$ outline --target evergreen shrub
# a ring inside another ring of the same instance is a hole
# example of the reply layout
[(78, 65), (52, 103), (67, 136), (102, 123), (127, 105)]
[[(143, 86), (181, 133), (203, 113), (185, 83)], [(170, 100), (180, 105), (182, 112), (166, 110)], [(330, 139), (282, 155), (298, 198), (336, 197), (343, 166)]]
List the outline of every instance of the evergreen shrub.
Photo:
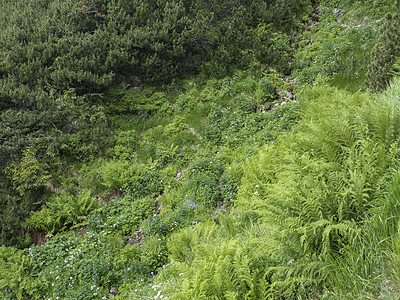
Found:
[(400, 15), (399, 11), (392, 14), (390, 12), (386, 15), (380, 35), (371, 53), (371, 59), (368, 66), (368, 86), (373, 91), (382, 91), (388, 84), (393, 75), (394, 66), (396, 61), (396, 57), (400, 56), (400, 51), (398, 46), (400, 41), (400, 33), (399, 29), (400, 25)]

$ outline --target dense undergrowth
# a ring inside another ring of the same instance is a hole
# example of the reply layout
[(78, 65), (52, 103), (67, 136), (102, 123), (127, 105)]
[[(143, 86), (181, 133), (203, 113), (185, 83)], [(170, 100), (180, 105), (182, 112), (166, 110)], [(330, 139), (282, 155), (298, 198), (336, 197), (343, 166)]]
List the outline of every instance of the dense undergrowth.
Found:
[[(14, 15), (21, 7), (7, 3), (12, 22), (0, 21), (3, 28), (1, 50), (5, 58), (1, 65), (0, 178), (0, 298), (6, 299), (244, 299), (397, 299), (400, 293), (400, 218), (400, 79), (396, 76), (398, 69), (397, 34), (390, 28), (398, 16), (390, 1), (285, 1), (189, 1), (158, 1), (152, 4), (141, 1), (69, 1), (65, 2), (40, 0), (36, 3), (46, 9), (37, 12), (31, 4), (20, 1), (26, 8), (22, 16)], [(23, 25), (32, 19), (43, 20), (45, 25), (27, 32)]]

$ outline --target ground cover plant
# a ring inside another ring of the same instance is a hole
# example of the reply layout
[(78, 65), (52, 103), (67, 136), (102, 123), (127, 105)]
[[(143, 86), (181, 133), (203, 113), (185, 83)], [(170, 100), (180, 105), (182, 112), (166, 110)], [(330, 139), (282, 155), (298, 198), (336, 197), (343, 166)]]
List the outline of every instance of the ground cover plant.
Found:
[(397, 299), (400, 294), (399, 239), (400, 80), (398, 76), (399, 55), (395, 46), (399, 37), (391, 22), (398, 17), (397, 1), (231, 1), (75, 1), (20, 0), (3, 3), (0, 21), (0, 82), (0, 299)]

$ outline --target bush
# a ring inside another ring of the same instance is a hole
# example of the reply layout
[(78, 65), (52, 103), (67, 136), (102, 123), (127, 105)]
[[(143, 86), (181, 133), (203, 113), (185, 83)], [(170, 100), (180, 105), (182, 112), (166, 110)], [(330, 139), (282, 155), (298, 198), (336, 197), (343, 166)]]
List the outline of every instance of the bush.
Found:
[(204, 174), (208, 175), (211, 179), (217, 180), (220, 176), (222, 172), (222, 169), (218, 162), (217, 162), (215, 158), (211, 158), (203, 157), (205, 158), (201, 158), (197, 159), (191, 163), (188, 167), (186, 173), (185, 171), (185, 176), (189, 179), (198, 175)]
[(169, 219), (164, 216), (157, 215), (147, 218), (143, 223), (142, 221), (141, 227), (146, 236), (162, 236), (164, 237), (169, 235), (171, 231), (172, 227), (169, 223)]
[(104, 231), (108, 233), (117, 233), (121, 235), (131, 235), (136, 231), (142, 220), (152, 216), (155, 211), (155, 206), (154, 199), (147, 197), (137, 199), (129, 195), (122, 197), (116, 197), (109, 202), (107, 206), (103, 207), (100, 214), (95, 217), (93, 215), (90, 219), (89, 228), (96, 231)]
[(256, 95), (257, 103), (258, 105), (264, 102), (272, 101), (275, 97), (275, 88), (271, 80), (267, 77), (263, 77), (259, 82), (258, 87), (255, 94)]
[(113, 158), (118, 160), (126, 160), (130, 159), (135, 158), (135, 151), (139, 145), (137, 136), (137, 132), (134, 130), (130, 130), (126, 131), (119, 131), (115, 133), (113, 139), (114, 139), (113, 144), (114, 144), (113, 148), (107, 149), (107, 154)]
[(9, 246), (14, 246), (20, 248), (25, 248), (31, 244), (31, 237), (22, 226), (21, 220), (24, 220), (28, 217), (32, 210), (37, 209), (37, 205), (33, 203), (33, 199), (30, 199), (30, 201), (23, 201), (27, 199), (22, 199), (18, 197), (12, 196), (4, 196), (0, 201), (1, 212), (0, 215), (0, 245)]
[(372, 91), (381, 91), (387, 86), (392, 76), (393, 68), (397, 57), (399, 56), (400, 52), (398, 45), (400, 41), (400, 33), (399, 29), (400, 25), (400, 13), (398, 12), (394, 14), (387, 14), (383, 26), (381, 30), (381, 34), (371, 53), (371, 59), (368, 68), (368, 85)]
[(150, 236), (146, 237), (144, 242), (141, 248), (140, 254), (140, 258), (142, 262), (146, 264), (149, 268), (151, 272), (156, 272), (157, 268), (161, 267), (166, 264), (168, 255), (165, 238), (163, 238), (157, 235), (153, 235), (155, 236)]
[(198, 205), (203, 205), (207, 208), (212, 208), (216, 206), (219, 198), (219, 192), (217, 188), (217, 181), (208, 174), (206, 173), (202, 173), (192, 177), (187, 181), (183, 184), (182, 191), (184, 195), (183, 201), (188, 201)]
[(36, 268), (30, 274), (34, 281), (30, 288), (36, 297), (52, 298), (56, 299), (57, 297), (61, 299), (71, 298), (86, 299), (100, 299), (108, 295), (110, 287), (119, 285), (125, 270), (128, 271), (129, 264), (122, 266), (119, 264), (114, 265), (120, 252), (123, 248), (123, 241), (121, 237), (111, 235), (107, 235), (102, 232), (96, 234), (92, 232), (88, 233), (80, 237), (72, 233), (57, 235), (48, 241), (42, 246), (33, 246), (27, 250)]
[(222, 175), (219, 180), (219, 185), (221, 189), (221, 196), (225, 202), (225, 203), (230, 204), (237, 199), (237, 194), (243, 174), (243, 169), (241, 165), (233, 165), (228, 167)]
[(183, 116), (178, 115), (176, 116), (175, 116), (171, 123), (167, 124), (164, 128), (164, 133), (169, 136), (173, 136), (183, 131), (187, 131), (188, 129), (188, 127)]
[(197, 88), (192, 88), (192, 89), (187, 92), (188, 93), (183, 93), (178, 96), (175, 105), (176, 103), (176, 112), (180, 114), (184, 113), (188, 113), (196, 109), (200, 101), (198, 93)]
[(39, 189), (43, 188), (50, 177), (47, 173), (43, 164), (40, 164), (36, 156), (35, 150), (31, 147), (27, 147), (23, 152), (21, 161), (17, 164), (13, 164), (5, 169), (4, 171), (9, 178), (13, 187), (18, 193), (22, 197), (29, 197), (33, 193)]
[(12, 247), (8, 247), (0, 246), (0, 296), (3, 296), (7, 294), (11, 297), (15, 296), (19, 299), (24, 299), (28, 295), (33, 295), (32, 288), (31, 290), (33, 280), (29, 274), (32, 268), (32, 263), (30, 258), (22, 250), (18, 250)]
[(48, 234), (54, 234), (67, 228), (72, 227), (82, 226), (87, 224), (86, 217), (93, 212), (99, 207), (99, 202), (90, 196), (90, 191), (84, 191), (82, 194), (75, 196), (69, 194), (65, 192), (61, 192), (60, 195), (55, 196), (49, 200), (41, 210), (33, 213), (24, 223), (23, 226), (30, 229), (42, 231)]
[(98, 169), (97, 179), (101, 184), (109, 189), (116, 190), (123, 190), (128, 192), (133, 196), (138, 197), (142, 197), (152, 193), (157, 194), (162, 191), (163, 187), (161, 176), (158, 172), (149, 169), (141, 164), (124, 161), (118, 161), (114, 161), (104, 162)]
[(169, 101), (167, 99), (165, 93), (158, 92), (151, 95), (150, 96), (146, 94), (142, 93), (137, 93), (123, 90), (119, 88), (109, 88), (104, 94), (103, 102), (105, 106), (108, 113), (127, 113), (150, 114), (158, 113), (166, 115), (172, 112)]
[(251, 114), (255, 112), (255, 107), (253, 99), (251, 95), (247, 94), (248, 95), (240, 95), (231, 100), (231, 107), (234, 111), (238, 111), (241, 114)]

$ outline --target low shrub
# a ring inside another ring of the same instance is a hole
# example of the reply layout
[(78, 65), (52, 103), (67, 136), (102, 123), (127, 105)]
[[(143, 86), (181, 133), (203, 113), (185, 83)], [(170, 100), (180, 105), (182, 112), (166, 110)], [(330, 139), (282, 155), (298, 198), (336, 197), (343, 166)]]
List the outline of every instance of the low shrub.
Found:
[(197, 205), (203, 205), (207, 208), (212, 208), (216, 206), (219, 198), (219, 192), (217, 188), (217, 181), (208, 174), (206, 173), (202, 173), (192, 177), (183, 184), (182, 189), (183, 197), (183, 201), (187, 201), (192, 202)]
[(105, 187), (112, 190), (122, 190), (128, 192), (133, 196), (138, 197), (142, 197), (151, 194), (157, 194), (162, 191), (163, 187), (161, 176), (159, 172), (149, 169), (145, 165), (133, 162), (115, 160), (102, 163), (98, 169), (96, 179)]
[(275, 97), (275, 89), (274, 85), (271, 80), (267, 77), (264, 77), (260, 79), (256, 92), (255, 91), (256, 101), (257, 105), (262, 104), (260, 103), (272, 101)]
[(54, 234), (70, 227), (76, 227), (86, 225), (86, 217), (90, 214), (96, 211), (99, 207), (99, 202), (90, 196), (90, 191), (85, 191), (76, 196), (71, 195), (65, 192), (62, 192), (58, 195), (51, 198), (40, 211), (35, 212), (24, 222), (23, 226), (29, 229), (42, 231), (48, 234)]
[(163, 237), (156, 235), (146, 237), (144, 242), (140, 250), (140, 258), (142, 262), (148, 266), (151, 272), (156, 272), (158, 268), (166, 264), (168, 256), (168, 253), (166, 245), (166, 241)]
[(23, 299), (30, 295), (31, 296), (33, 295), (32, 286), (33, 280), (30, 275), (30, 273), (33, 268), (31, 259), (24, 251), (16, 249), (12, 247), (8, 247), (0, 246), (0, 296), (6, 299)]
[(91, 217), (88, 222), (89, 228), (98, 232), (101, 231), (123, 235), (131, 235), (136, 231), (142, 220), (143, 220), (154, 214), (155, 210), (155, 204), (153, 199), (149, 197), (140, 198), (138, 199), (128, 195), (123, 197), (116, 197), (110, 201), (107, 205), (102, 208), (100, 214)]

